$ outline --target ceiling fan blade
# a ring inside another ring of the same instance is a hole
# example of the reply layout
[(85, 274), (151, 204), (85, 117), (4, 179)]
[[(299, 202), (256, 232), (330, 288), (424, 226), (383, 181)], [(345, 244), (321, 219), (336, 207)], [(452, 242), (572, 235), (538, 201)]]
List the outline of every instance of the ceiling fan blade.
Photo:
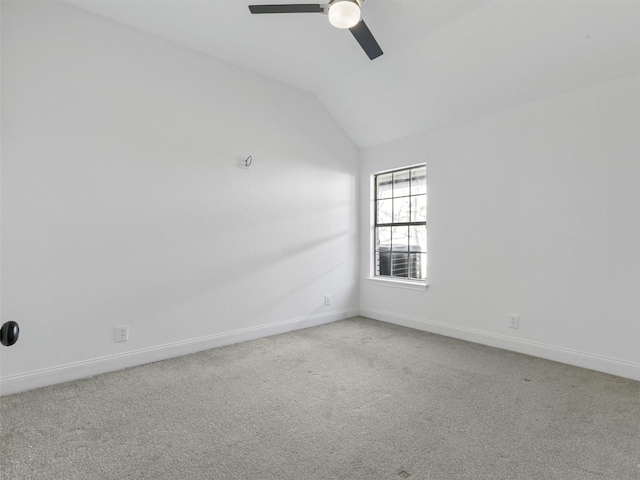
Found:
[(249, 8), (252, 14), (267, 14), (290, 13), (322, 13), (323, 10), (320, 4), (282, 4), (280, 5), (250, 5)]
[(359, 23), (349, 29), (370, 59), (372, 60), (383, 54), (383, 52), (367, 26), (362, 19)]

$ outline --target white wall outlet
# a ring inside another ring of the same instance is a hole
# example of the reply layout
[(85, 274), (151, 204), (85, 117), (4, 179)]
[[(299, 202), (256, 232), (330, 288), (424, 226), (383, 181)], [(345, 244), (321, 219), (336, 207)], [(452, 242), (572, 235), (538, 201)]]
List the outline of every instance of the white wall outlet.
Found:
[(329, 306), (330, 304), (330, 295), (325, 295), (324, 298), (324, 304), (325, 306)]
[(519, 329), (519, 315), (510, 315), (509, 326), (509, 328), (518, 329)]
[(115, 341), (116, 343), (120, 342), (124, 342), (128, 341), (128, 326), (119, 326), (115, 328)]

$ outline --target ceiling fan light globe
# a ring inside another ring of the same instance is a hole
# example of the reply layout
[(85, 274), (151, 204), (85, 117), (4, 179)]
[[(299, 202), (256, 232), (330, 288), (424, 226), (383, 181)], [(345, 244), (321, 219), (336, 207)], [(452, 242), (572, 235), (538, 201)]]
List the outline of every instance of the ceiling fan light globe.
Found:
[(344, 29), (353, 27), (360, 22), (361, 18), (360, 6), (358, 2), (354, 0), (336, 0), (330, 4), (328, 15), (330, 23), (335, 27)]

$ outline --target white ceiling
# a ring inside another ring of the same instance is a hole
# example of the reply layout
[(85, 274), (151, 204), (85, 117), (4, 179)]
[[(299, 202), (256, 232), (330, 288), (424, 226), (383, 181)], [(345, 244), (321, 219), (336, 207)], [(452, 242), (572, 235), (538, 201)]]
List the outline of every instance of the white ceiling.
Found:
[(470, 119), (553, 95), (640, 72), (640, 0), (367, 0), (363, 7), (363, 17), (384, 51), (378, 59), (370, 61), (349, 32), (332, 28), (323, 14), (250, 15), (248, 4), (309, 3), (314, 0), (94, 0), (64, 0), (74, 5), (210, 55), (214, 57), (282, 81), (316, 95), (358, 146), (365, 148), (445, 125)]

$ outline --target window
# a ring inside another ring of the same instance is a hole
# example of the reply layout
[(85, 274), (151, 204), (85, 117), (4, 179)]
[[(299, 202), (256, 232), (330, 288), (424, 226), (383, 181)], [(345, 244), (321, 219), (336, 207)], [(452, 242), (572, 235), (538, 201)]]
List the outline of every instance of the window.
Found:
[(381, 173), (374, 175), (374, 204), (375, 208), (374, 225), (374, 276), (380, 278), (392, 278), (414, 280), (425, 280), (427, 259), (426, 222), (427, 201), (426, 196), (426, 165), (419, 165)]

